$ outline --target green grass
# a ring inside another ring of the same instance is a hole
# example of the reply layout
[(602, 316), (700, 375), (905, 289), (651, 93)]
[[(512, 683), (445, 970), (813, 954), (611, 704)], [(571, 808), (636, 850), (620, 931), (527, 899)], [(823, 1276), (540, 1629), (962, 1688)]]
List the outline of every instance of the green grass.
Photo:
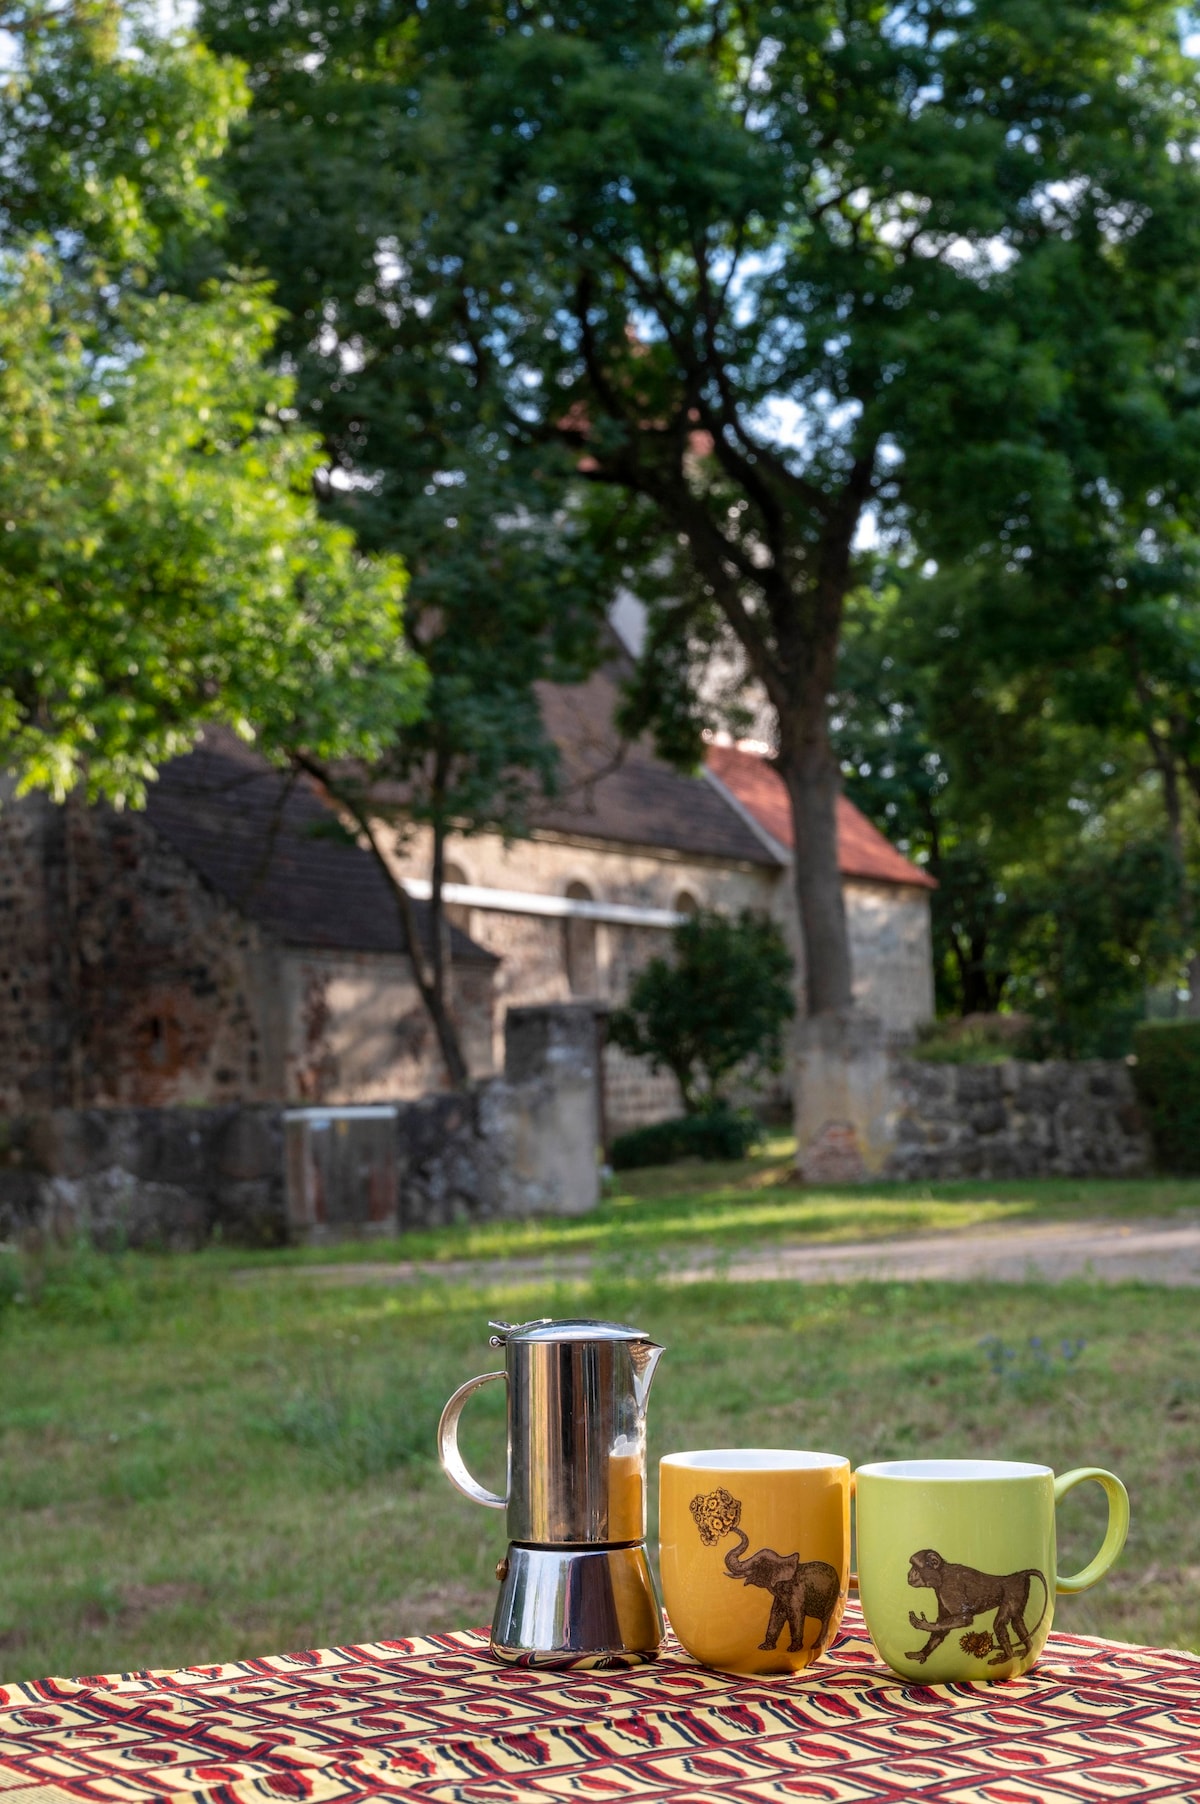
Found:
[[(651, 1455), (690, 1445), (755, 1444), (825, 1447), (860, 1461), (897, 1454), (967, 1453), (1110, 1465), (1127, 1479), (1133, 1498), (1133, 1534), (1119, 1570), (1091, 1594), (1059, 1602), (1060, 1627), (1200, 1649), (1200, 1316), (1195, 1293), (1140, 1286), (699, 1284), (684, 1291), (649, 1280), (469, 1284), (427, 1280), (397, 1289), (321, 1285), (295, 1270), (289, 1283), (241, 1284), (221, 1258), (84, 1257), (55, 1260), (41, 1286), (9, 1268), (0, 1316), (0, 1674), (4, 1679), (185, 1663), (478, 1623), (489, 1616), (504, 1523), (451, 1490), (431, 1458), (439, 1405), (462, 1378), (494, 1366), (487, 1317), (582, 1312), (636, 1321), (668, 1346), (649, 1408)], [(499, 1386), (468, 1406), (463, 1443), (483, 1482), (500, 1484), (504, 1449)], [(1080, 1564), (1099, 1533), (1087, 1486), (1063, 1506), (1063, 1563)], [(1030, 1346), (1032, 1340), (1085, 1344), (1071, 1360)]]
[(1164, 1216), (1200, 1209), (1200, 1179), (1060, 1180), (875, 1185), (817, 1189), (797, 1184), (792, 1174), (793, 1142), (777, 1138), (755, 1157), (735, 1163), (693, 1163), (615, 1174), (598, 1209), (582, 1217), (490, 1222), (409, 1233), (399, 1239), (374, 1239), (253, 1254), (226, 1248), (215, 1257), (242, 1267), (366, 1262), (488, 1260), (511, 1258), (559, 1258), (574, 1254), (611, 1255), (622, 1261), (634, 1252), (660, 1255), (693, 1243), (728, 1250), (766, 1242), (834, 1242), (1016, 1223), (1060, 1222), (1091, 1218)]

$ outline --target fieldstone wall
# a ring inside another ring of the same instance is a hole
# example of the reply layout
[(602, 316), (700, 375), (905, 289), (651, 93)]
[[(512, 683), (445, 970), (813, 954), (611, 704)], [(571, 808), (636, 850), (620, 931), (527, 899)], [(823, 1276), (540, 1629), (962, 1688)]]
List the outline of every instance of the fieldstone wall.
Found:
[(1152, 1151), (1127, 1064), (1119, 1061), (1008, 1061), (992, 1064), (942, 1064), (897, 1057), (892, 1074), (894, 1116), (885, 1175), (901, 1179), (1009, 1178), (1063, 1176), (1131, 1177), (1151, 1169)]
[(508, 1015), (506, 1076), (462, 1094), (433, 1095), (385, 1109), (289, 1109), (276, 1105), (216, 1108), (54, 1110), (0, 1120), (0, 1240), (88, 1237), (100, 1245), (193, 1248), (218, 1235), (235, 1243), (263, 1245), (360, 1233), (388, 1233), (462, 1220), (588, 1210), (598, 1201), (598, 1107), (595, 1014), (587, 1004), (513, 1010)]
[(285, 1219), (282, 1109), (232, 1106), (218, 1109), (63, 1109), (0, 1121), (0, 1240), (18, 1241), (35, 1234), (65, 1241), (83, 1236), (102, 1246), (195, 1248), (218, 1233), (244, 1244), (273, 1244), (283, 1239)]

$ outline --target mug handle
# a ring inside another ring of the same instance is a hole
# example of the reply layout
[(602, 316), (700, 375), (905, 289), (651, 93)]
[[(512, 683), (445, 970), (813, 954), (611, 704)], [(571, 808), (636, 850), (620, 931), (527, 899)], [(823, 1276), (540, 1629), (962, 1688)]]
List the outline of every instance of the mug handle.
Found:
[(499, 1370), (469, 1379), (455, 1391), (445, 1406), (438, 1426), (438, 1449), (441, 1466), (452, 1483), (467, 1497), (488, 1507), (503, 1509), (507, 1506), (508, 1497), (495, 1494), (478, 1483), (467, 1469), (458, 1445), (457, 1435), (459, 1418), (467, 1398), (481, 1386), (496, 1379), (507, 1379), (507, 1371)]
[(1123, 1548), (1128, 1531), (1130, 1515), (1128, 1494), (1122, 1482), (1112, 1474), (1102, 1469), (1089, 1467), (1076, 1469), (1054, 1479), (1054, 1494), (1056, 1507), (1067, 1492), (1083, 1481), (1092, 1480), (1100, 1484), (1108, 1499), (1108, 1521), (1102, 1546), (1092, 1561), (1078, 1573), (1069, 1577), (1055, 1576), (1055, 1587), (1058, 1594), (1073, 1594), (1081, 1592), (1095, 1584), (1111, 1566)]
[[(848, 1572), (847, 1585), (848, 1593), (857, 1594), (860, 1588), (858, 1572), (851, 1567)], [(850, 1476), (850, 1494), (852, 1510), (856, 1520), (856, 1473), (852, 1472)]]

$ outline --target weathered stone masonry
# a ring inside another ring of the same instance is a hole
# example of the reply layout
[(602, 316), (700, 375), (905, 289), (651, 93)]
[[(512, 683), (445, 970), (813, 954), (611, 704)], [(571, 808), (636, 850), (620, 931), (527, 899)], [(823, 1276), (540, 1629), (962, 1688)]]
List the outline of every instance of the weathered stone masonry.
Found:
[[(225, 740), (166, 766), (143, 813), (7, 796), (0, 810), (0, 1110), (299, 1102), (349, 1102), (421, 1095), (445, 1081), (439, 1051), (419, 996), (390, 889), (364, 850), (336, 836), (337, 819), (314, 791), (267, 766), (239, 743)], [(494, 957), (460, 933), (452, 933), (454, 996), (467, 1053), (477, 1076), (492, 1071)], [(427, 912), (417, 903), (418, 926), (427, 929)]]
[(1150, 1170), (1152, 1154), (1127, 1064), (1111, 1061), (1006, 1061), (989, 1065), (941, 1064), (901, 1058), (894, 1063), (892, 1142), (885, 1175), (903, 1179), (1135, 1176)]
[[(598, 1199), (596, 1038), (593, 1011), (584, 1004), (509, 1011), (505, 1078), (482, 1083), (469, 1093), (437, 1095), (395, 1104), (393, 1114), (361, 1123), (362, 1110), (295, 1110), (276, 1105), (219, 1108), (59, 1109), (0, 1121), (0, 1240), (88, 1238), (104, 1246), (198, 1247), (217, 1234), (240, 1244), (278, 1244), (290, 1238), (312, 1240), (536, 1213), (579, 1213)], [(331, 1132), (348, 1136), (351, 1193), (334, 1198), (326, 1192), (333, 1163), (321, 1158)], [(364, 1124), (374, 1140), (356, 1160), (354, 1136)], [(373, 1193), (381, 1167), (389, 1178), (386, 1198)], [(379, 1129), (387, 1136), (384, 1160), (379, 1159)]]

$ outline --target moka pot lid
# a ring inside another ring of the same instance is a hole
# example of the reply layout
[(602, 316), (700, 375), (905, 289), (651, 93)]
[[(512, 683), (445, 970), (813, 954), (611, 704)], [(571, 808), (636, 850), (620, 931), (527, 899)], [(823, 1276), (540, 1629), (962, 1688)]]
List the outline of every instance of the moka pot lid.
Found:
[(551, 1319), (542, 1318), (522, 1324), (490, 1322), (492, 1345), (519, 1343), (566, 1343), (600, 1341), (621, 1342), (649, 1341), (651, 1337), (646, 1332), (624, 1324), (586, 1318)]

